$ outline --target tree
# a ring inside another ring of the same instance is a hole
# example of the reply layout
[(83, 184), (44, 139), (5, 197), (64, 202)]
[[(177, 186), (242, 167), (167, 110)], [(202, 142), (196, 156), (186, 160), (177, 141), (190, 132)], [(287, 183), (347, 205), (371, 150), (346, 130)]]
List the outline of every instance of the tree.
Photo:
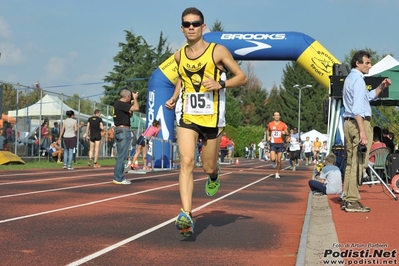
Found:
[(323, 121), (323, 110), (322, 101), (328, 98), (328, 91), (323, 87), (307, 72), (298, 64), (295, 62), (288, 63), (283, 71), (282, 83), (283, 87), (280, 91), (281, 102), (280, 107), (282, 118), (286, 123), (292, 127), (298, 127), (299, 93), (298, 88), (294, 88), (294, 85), (298, 84), (302, 88), (309, 84), (313, 86), (310, 88), (302, 89), (301, 94), (301, 108), (300, 127), (301, 132), (306, 132), (315, 129), (321, 132), (326, 132), (327, 128)]
[(102, 114), (106, 114), (106, 106), (101, 104), (96, 106), (94, 102), (88, 99), (81, 98), (80, 99), (78, 94), (75, 94), (71, 97), (67, 97), (69, 98), (64, 99), (64, 103), (73, 109), (79, 111), (84, 114), (90, 115), (93, 114), (94, 110), (96, 109), (100, 109), (102, 113)]
[[(40, 99), (40, 88), (27, 88), (24, 90), (19, 88), (19, 84), (12, 84), (2, 83), (3, 88), (2, 111), (4, 113), (8, 113), (8, 111), (12, 110), (24, 108), (36, 102)], [(17, 105), (17, 91), (18, 93), (18, 108)]]
[(241, 111), (240, 107), (240, 103), (227, 89), (226, 98), (226, 123), (234, 127), (242, 126), (243, 124), (244, 119), (244, 115)]
[[(281, 96), (282, 90), (281, 86), (280, 88), (275, 85), (274, 84), (269, 93), (268, 99), (267, 97), (266, 101), (266, 106), (264, 110), (265, 119), (266, 123), (265, 124), (265, 129), (267, 125), (273, 118), (273, 113), (278, 110), (283, 117), (284, 112), (281, 108)], [(284, 117), (284, 121), (286, 121), (285, 119)]]
[(255, 75), (254, 66), (250, 63), (248, 63), (245, 70), (248, 80), (247, 84), (238, 88), (231, 89), (230, 92), (233, 97), (238, 100), (241, 106), (241, 111), (244, 116), (243, 125), (265, 125), (265, 115), (264, 110), (266, 105), (266, 101), (268, 94), (266, 90), (262, 89), (262, 84), (258, 77)]
[(344, 62), (342, 63), (349, 65), (347, 66), (351, 67), (350, 63), (353, 56), (356, 52), (360, 50), (364, 50), (370, 53), (371, 55), (371, 60), (372, 66), (386, 56), (386, 54), (380, 55), (378, 55), (377, 51), (370, 49), (372, 48), (365, 47), (367, 48), (360, 49), (356, 49), (354, 48), (350, 50), (349, 54), (345, 55), (344, 58)]
[(3, 89), (2, 102), (2, 113), (8, 114), (6, 113), (11, 110), (15, 110), (16, 106), (16, 100), (17, 90), (15, 90), (12, 84), (8, 84), (4, 83), (0, 85)]
[(131, 31), (125, 31), (126, 35), (126, 43), (118, 43), (121, 50), (113, 59), (115, 63), (114, 69), (104, 79), (104, 81), (112, 83), (112, 86), (104, 85), (105, 95), (102, 99), (102, 103), (112, 105), (119, 97), (119, 91), (122, 89), (127, 89), (133, 92), (139, 92), (139, 98), (140, 112), (145, 112), (146, 110), (148, 78), (152, 75), (153, 71), (158, 67), (158, 65), (172, 55), (171, 50), (166, 44), (167, 39), (164, 39), (161, 31), (159, 42), (156, 48), (154, 48), (148, 44), (142, 36), (135, 36)]

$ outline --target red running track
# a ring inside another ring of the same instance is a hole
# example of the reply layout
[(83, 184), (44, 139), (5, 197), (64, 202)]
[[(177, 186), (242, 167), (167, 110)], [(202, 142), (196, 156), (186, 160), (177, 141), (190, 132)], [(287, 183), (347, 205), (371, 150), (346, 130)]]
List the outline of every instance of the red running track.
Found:
[[(339, 197), (335, 195), (328, 196), (330, 206), (332, 211), (333, 219), (338, 236), (338, 244), (343, 256), (346, 265), (399, 265), (398, 255), (397, 253), (399, 246), (398, 226), (399, 222), (399, 202), (394, 199), (382, 184), (377, 184), (372, 186), (367, 185), (363, 185), (359, 188), (362, 204), (371, 208), (370, 213), (347, 213), (340, 208), (342, 203), (339, 201)], [(331, 253), (326, 259), (334, 260)], [(325, 249), (329, 249), (335, 243), (331, 243), (330, 247), (326, 245)], [(359, 252), (357, 258), (355, 252)]]
[[(222, 186), (214, 197), (207, 197), (204, 190), (206, 175), (197, 167), (194, 174), (195, 181), (193, 207), (193, 212), (196, 229), (194, 237), (182, 238), (174, 225), (174, 220), (180, 210), (180, 199), (178, 189), (178, 171), (157, 171), (144, 174), (128, 174), (127, 178), (132, 181), (131, 185), (112, 185), (113, 168), (77, 168), (73, 171), (62, 170), (0, 171), (0, 260), (2, 265), (165, 265), (175, 264), (218, 265), (295, 265), (296, 258), (308, 200), (309, 191), (307, 183), (311, 175), (311, 167), (300, 165), (297, 171), (282, 171), (280, 179), (274, 179), (271, 163), (254, 160), (241, 160), (239, 165), (222, 165)], [(285, 168), (289, 162), (284, 162)]]

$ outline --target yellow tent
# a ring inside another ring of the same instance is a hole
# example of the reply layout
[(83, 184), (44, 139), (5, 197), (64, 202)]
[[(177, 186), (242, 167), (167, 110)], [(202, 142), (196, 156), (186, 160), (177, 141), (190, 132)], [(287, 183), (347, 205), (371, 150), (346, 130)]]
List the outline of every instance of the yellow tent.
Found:
[(18, 163), (25, 164), (25, 162), (18, 156), (13, 153), (12, 153), (8, 151), (0, 151), (0, 165), (11, 163)]

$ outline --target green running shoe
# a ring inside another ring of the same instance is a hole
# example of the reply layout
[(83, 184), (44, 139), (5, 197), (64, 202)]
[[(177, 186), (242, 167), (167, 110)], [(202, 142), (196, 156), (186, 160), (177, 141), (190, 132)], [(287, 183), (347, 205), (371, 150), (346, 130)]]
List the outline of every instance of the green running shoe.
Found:
[(220, 165), (218, 162), (218, 175), (216, 180), (214, 181), (211, 180), (210, 176), (208, 176), (208, 179), (205, 186), (205, 190), (207, 195), (210, 196), (214, 196), (217, 192), (220, 186)]
[(182, 209), (181, 208), (181, 212), (177, 217), (175, 223), (176, 228), (180, 231), (180, 234), (184, 237), (190, 237), (194, 235), (194, 223), (192, 219), (192, 216), (190, 212), (187, 212)]

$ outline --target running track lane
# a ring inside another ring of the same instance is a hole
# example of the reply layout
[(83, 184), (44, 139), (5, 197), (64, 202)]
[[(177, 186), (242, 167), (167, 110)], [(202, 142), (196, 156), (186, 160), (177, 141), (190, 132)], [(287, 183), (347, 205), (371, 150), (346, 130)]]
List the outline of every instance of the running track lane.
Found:
[(90, 169), (86, 167), (72, 171), (58, 170), (48, 170), (29, 172), (2, 172), (0, 176), (0, 243), (0, 259), (8, 265), (79, 265), (87, 261), (86, 265), (142, 265), (150, 263), (161, 265), (192, 263), (205, 265), (294, 265), (307, 203), (310, 168), (301, 165), (297, 172), (283, 171), (280, 179), (275, 179), (270, 164), (253, 160), (242, 160), (240, 165), (223, 165), (222, 170), (222, 185), (216, 197), (206, 197), (204, 190), (206, 177), (199, 167), (195, 172), (194, 205), (195, 237), (182, 239), (172, 223), (181, 208), (177, 180), (178, 171), (151, 172), (143, 175), (133, 174), (127, 175), (133, 184), (129, 186), (116, 186), (111, 183), (112, 168)]

